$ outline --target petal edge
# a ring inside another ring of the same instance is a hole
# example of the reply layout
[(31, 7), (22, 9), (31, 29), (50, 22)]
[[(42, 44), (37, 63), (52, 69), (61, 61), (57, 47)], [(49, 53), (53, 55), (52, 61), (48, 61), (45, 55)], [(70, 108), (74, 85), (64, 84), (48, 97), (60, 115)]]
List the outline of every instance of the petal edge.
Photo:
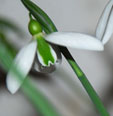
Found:
[(93, 50), (100, 51), (104, 50), (104, 48), (102, 42), (96, 38), (95, 37), (84, 34), (71, 32), (55, 32), (51, 34), (50, 34), (45, 37), (46, 41), (48, 41), (48, 42), (62, 46), (66, 46), (67, 47), (80, 49)]
[[(14, 60), (14, 61), (11, 68), (8, 73), (7, 75), (7, 79), (6, 81), (8, 90), (13, 94), (19, 89), (22, 83), (29, 72), (32, 66), (34, 58), (35, 58), (37, 43), (36, 41), (33, 41), (27, 45), (19, 51), (19, 52)], [(18, 68), (19, 70), (23, 75), (24, 78), (23, 78), (21, 82), (18, 80), (17, 79), (18, 77), (13, 73), (12, 68), (14, 66), (16, 66), (17, 70)]]

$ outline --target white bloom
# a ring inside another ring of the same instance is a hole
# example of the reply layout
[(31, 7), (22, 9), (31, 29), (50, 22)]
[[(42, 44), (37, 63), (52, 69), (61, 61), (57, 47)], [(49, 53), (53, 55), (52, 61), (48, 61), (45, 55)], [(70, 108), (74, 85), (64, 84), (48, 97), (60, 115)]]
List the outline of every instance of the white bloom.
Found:
[[(61, 46), (63, 46), (80, 49), (94, 50), (101, 51), (104, 49), (104, 45), (110, 38), (113, 32), (113, 0), (111, 0), (106, 7), (101, 17), (97, 26), (96, 33), (95, 37), (88, 35), (79, 33), (69, 32), (57, 32), (44, 36), (43, 34), (43, 36), (39, 34), (34, 37), (32, 42), (20, 50), (15, 59), (13, 65), (20, 69), (24, 76), (25, 77), (26, 77), (30, 70), (34, 62), (34, 58), (35, 59), (38, 61), (34, 65), (37, 71), (44, 72), (51, 72), (51, 70), (49, 70), (50, 67), (56, 65), (59, 60), (61, 57), (61, 55), (59, 51), (55, 49), (53, 49), (54, 45), (53, 48), (49, 43), (53, 43), (53, 44)], [(14, 77), (17, 75), (14, 75), (11, 68), (7, 76), (7, 86), (9, 90), (11, 93), (15, 93), (20, 87), (22, 83), (21, 81), (21, 83)], [(44, 39), (40, 39), (40, 37), (42, 38)], [(22, 80), (24, 81), (25, 78)], [(48, 43), (46, 42), (50, 42)]]
[[(14, 60), (14, 61), (11, 68), (10, 69), (10, 70), (7, 75), (7, 87), (11, 93), (14, 93), (19, 89), (25, 78), (30, 71), (33, 65), (33, 63), (35, 63), (34, 66), (38, 72), (47, 73), (52, 72), (55, 68), (56, 65), (60, 62), (61, 56), (60, 52), (57, 50), (55, 51), (56, 48), (53, 47), (46, 42), (42, 35), (42, 34), (38, 33), (40, 34), (34, 36), (32, 41), (27, 45), (22, 48), (19, 52)], [(16, 67), (22, 74), (24, 78), (23, 77), (23, 81), (19, 81), (18, 78), (18, 76), (13, 73), (13, 67)], [(36, 58), (36, 62), (34, 62), (35, 60)]]

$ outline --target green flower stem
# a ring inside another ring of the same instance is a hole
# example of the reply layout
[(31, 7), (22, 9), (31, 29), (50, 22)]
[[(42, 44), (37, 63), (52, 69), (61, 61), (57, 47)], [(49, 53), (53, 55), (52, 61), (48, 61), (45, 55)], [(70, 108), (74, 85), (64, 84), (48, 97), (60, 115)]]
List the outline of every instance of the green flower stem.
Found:
[[(65, 57), (69, 63), (76, 74), (78, 78), (81, 82), (83, 86), (87, 92), (92, 101), (95, 105), (98, 111), (100, 112), (101, 116), (109, 116), (109, 114), (103, 104), (95, 91), (91, 85), (83, 72), (79, 67), (68, 50), (66, 47), (63, 47), (59, 46), (60, 49), (62, 53)], [(54, 32), (57, 32), (57, 29), (54, 24), (46, 13), (40, 8), (35, 4), (29, 0), (21, 0), (22, 2), (25, 6), (30, 12), (37, 20), (39, 23), (40, 21), (40, 23), (47, 34)]]
[(67, 49), (64, 47), (60, 47), (60, 49), (67, 60), (71, 66), (73, 70), (76, 74), (78, 78), (87, 92), (92, 101), (95, 105), (99, 112), (100, 112), (101, 116), (110, 116), (103, 104), (96, 92), (93, 88), (92, 86), (83, 72), (78, 65), (69, 52), (68, 49)]
[[(51, 104), (43, 95), (38, 89), (39, 88), (35, 88), (35, 87), (28, 78), (27, 78), (24, 83), (21, 89), (22, 89), (25, 94), (30, 100), (33, 103), (37, 110), (37, 112), (41, 113), (44, 116), (60, 116), (55, 109)], [(13, 55), (6, 46), (5, 44), (0, 42), (0, 62), (3, 68), (7, 71), (9, 70), (11, 65), (13, 61), (14, 56)], [(17, 75), (18, 79), (18, 81), (23, 82), (23, 78), (24, 78), (21, 72), (18, 71), (20, 70), (17, 70), (15, 66), (12, 69), (13, 73)], [(1, 36), (0, 39), (2, 39)]]
[(33, 104), (36, 108), (38, 112), (39, 111), (43, 116), (59, 116), (61, 115), (57, 112), (56, 112), (55, 108), (51, 105), (51, 103), (47, 101), (47, 100), (41, 93), (37, 88), (35, 88), (31, 82), (30, 80), (29, 82), (28, 78), (24, 83), (22, 87), (22, 89), (25, 94), (26, 95), (27, 95), (30, 100), (30, 102), (31, 100)]

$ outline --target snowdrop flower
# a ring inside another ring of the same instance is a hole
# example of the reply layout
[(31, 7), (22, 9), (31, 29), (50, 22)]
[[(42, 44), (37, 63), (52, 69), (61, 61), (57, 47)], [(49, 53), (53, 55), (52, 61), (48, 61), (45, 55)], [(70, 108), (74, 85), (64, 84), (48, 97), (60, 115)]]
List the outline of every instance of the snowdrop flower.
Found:
[[(29, 30), (33, 37), (31, 42), (19, 51), (19, 52), (14, 60), (13, 66), (14, 65), (24, 74), (23, 82), (25, 78), (30, 71), (33, 65), (34, 65), (35, 69), (40, 72), (51, 72), (54, 70), (49, 70), (51, 67), (52, 66), (56, 67), (61, 58), (61, 54), (55, 47), (54, 49), (54, 45), (64, 46), (74, 48), (80, 49), (91, 50), (102, 51), (104, 48), (104, 46), (103, 46), (110, 38), (113, 32), (113, 0), (111, 0), (106, 7), (101, 17), (97, 26), (96, 32), (96, 36), (95, 37), (88, 35), (80, 33), (68, 32), (57, 32), (47, 35), (43, 33), (41, 26), (38, 22), (32, 19), (31, 20), (29, 24)], [(19, 82), (13, 73), (11, 68), (7, 76), (7, 86), (9, 90), (11, 93), (15, 93), (20, 87), (22, 83)]]
[[(21, 49), (14, 60), (14, 63), (13, 63), (7, 76), (7, 86), (11, 93), (15, 93), (18, 89), (22, 83), (22, 82), (20, 83), (15, 76), (15, 75), (12, 70), (14, 66), (15, 67), (23, 74), (23, 78), (24, 76), (25, 78), (30, 71), (33, 65), (35, 69), (35, 70), (39, 72), (45, 73), (49, 73), (55, 70), (55, 67), (60, 63), (61, 59), (61, 54), (59, 50), (58, 50), (56, 46), (52, 46), (51, 44), (47, 43), (45, 39), (45, 35), (42, 31), (42, 28), (40, 24), (35, 20), (31, 18), (29, 24), (28, 29), (29, 27), (29, 31), (32, 35), (32, 40), (25, 46)], [(24, 79), (23, 80), (24, 82)]]

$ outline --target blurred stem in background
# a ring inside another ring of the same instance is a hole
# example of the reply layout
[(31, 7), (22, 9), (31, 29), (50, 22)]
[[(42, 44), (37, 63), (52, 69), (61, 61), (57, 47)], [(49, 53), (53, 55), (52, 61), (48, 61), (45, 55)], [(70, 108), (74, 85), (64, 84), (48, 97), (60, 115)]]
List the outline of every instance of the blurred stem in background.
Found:
[[(92, 86), (85, 75), (76, 62), (66, 47), (63, 47), (59, 46), (59, 48), (72, 68), (73, 70), (76, 74), (78, 78), (82, 84), (88, 94), (92, 101), (95, 105), (101, 116), (109, 116), (109, 114), (103, 104), (101, 100), (94, 89), (93, 88)], [(44, 30), (47, 34), (49, 34), (53, 32), (57, 32), (57, 29), (52, 21), (45, 12), (41, 9), (35, 4), (29, 0), (21, 0), (22, 2), (29, 11), (37, 20), (42, 26)]]
[(11, 31), (17, 34), (18, 36), (23, 37), (25, 35), (22, 29), (21, 29), (17, 26), (18, 25), (6, 18), (4, 18), (0, 17), (0, 32), (5, 33), (3, 34), (7, 35), (7, 32), (10, 31)]
[(21, 38), (22, 37), (23, 38), (24, 37), (24, 33), (23, 33), (22, 29), (21, 29), (13, 22), (6, 18), (0, 17), (0, 42), (6, 46), (7, 47), (7, 51), (8, 49), (10, 53), (11, 52), (14, 58), (17, 52), (18, 51), (16, 47), (14, 47), (14, 46), (9, 40), (8, 42), (9, 38), (9, 37), (7, 33), (9, 32), (9, 31), (14, 33)]
[(13, 53), (12, 54), (14, 58), (17, 52), (17, 49), (8, 41), (8, 37), (9, 38), (7, 34), (8, 31), (11, 31), (19, 35), (19, 36), (22, 35), (23, 35), (21, 29), (19, 28), (13, 23), (7, 19), (5, 18), (0, 17), (0, 43), (4, 44), (7, 48), (9, 51), (9, 52)]
[(12, 55), (14, 59), (14, 57), (15, 57), (17, 52), (16, 48), (13, 47), (13, 45), (11, 45), (8, 41), (6, 36), (4, 36), (6, 35), (0, 32), (0, 43), (4, 44), (7, 48), (9, 51), (9, 53), (10, 51)]
[[(7, 32), (12, 31), (10, 32), (14, 32), (20, 36), (22, 34), (20, 29), (14, 24), (14, 21), (13, 23), (6, 18), (0, 17), (0, 42), (2, 45), (6, 45), (5, 46), (10, 53), (11, 53), (13, 58), (14, 58), (17, 52), (17, 49), (11, 44), (12, 43), (8, 41), (9, 37), (7, 33)], [(1, 65), (1, 60), (0, 63), (0, 75), (1, 73), (0, 78), (0, 84), (4, 83), (5, 81), (6, 72), (5, 71)]]
[[(5, 19), (3, 20), (0, 19), (0, 65), (2, 69), (7, 72), (9, 70), (15, 56), (17, 52), (16, 48), (14, 48), (12, 44), (11, 45), (9, 41), (8, 43), (7, 37), (6, 34), (7, 36), (7, 31), (6, 31), (7, 29), (15, 31), (17, 31), (15, 32), (21, 34), (21, 30), (15, 26), (15, 25), (10, 22), (6, 21)], [(36, 108), (39, 113), (45, 116), (60, 116), (55, 109), (51, 104), (43, 95), (38, 89), (39, 88), (35, 88), (35, 87), (29, 79), (27, 78), (24, 83), (22, 87), (21, 88), (25, 94), (30, 100)], [(16, 67), (13, 67), (13, 73), (18, 76), (18, 79), (20, 82), (23, 77), (22, 73), (17, 70)]]

